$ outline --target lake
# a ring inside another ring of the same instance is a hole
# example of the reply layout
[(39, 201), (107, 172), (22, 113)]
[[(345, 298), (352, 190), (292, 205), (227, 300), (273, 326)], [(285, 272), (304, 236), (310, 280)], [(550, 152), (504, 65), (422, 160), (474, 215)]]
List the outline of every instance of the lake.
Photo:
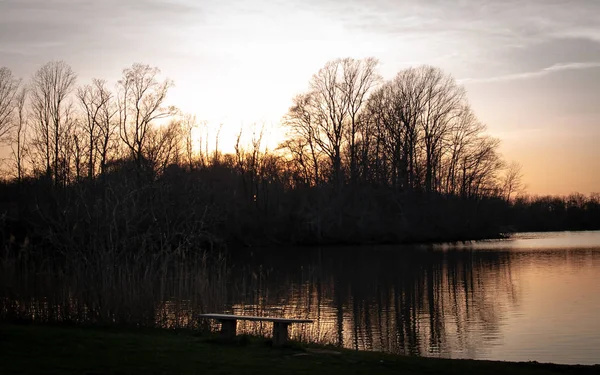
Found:
[[(511, 239), (442, 245), (278, 248), (261, 249), (249, 248), (231, 250), (226, 260), (217, 255), (212, 261), (196, 260), (183, 256), (169, 266), (162, 262), (109, 262), (91, 263), (72, 263), (70, 271), (61, 264), (53, 266), (24, 259), (0, 258), (0, 321), (71, 322), (89, 324), (120, 324), (146, 326), (197, 328), (199, 313), (216, 312), (314, 319), (314, 324), (291, 325), (290, 333), (294, 339), (352, 348), (431, 357), (550, 362), (568, 364), (599, 364), (600, 357), (600, 231), (590, 232), (529, 233), (516, 234)], [(239, 322), (238, 329), (242, 332), (269, 336), (273, 327), (269, 323)], [(213, 321), (212, 330), (220, 329)]]
[[(232, 284), (237, 286), (226, 311), (241, 314), (260, 314), (314, 319), (316, 323), (292, 327), (291, 335), (300, 339), (343, 346), (347, 348), (436, 357), (549, 362), (569, 364), (600, 364), (600, 232), (586, 232), (522, 233), (505, 240), (491, 240), (460, 244), (408, 246), (385, 246), (267, 249), (247, 249), (234, 255), (233, 275), (252, 275)], [(269, 334), (270, 325), (240, 322), (239, 329), (244, 332)]]

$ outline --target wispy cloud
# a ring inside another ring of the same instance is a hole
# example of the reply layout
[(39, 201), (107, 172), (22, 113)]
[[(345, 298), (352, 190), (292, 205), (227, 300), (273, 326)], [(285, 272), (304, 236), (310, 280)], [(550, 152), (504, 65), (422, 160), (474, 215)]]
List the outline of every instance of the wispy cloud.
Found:
[(98, 2), (85, 2), (70, 0), (45, 1), (41, 0), (0, 0), (0, 45), (34, 46), (40, 43), (61, 41), (71, 43), (74, 49), (82, 49), (90, 39), (104, 40), (108, 44), (122, 39), (133, 32), (149, 36), (159, 28), (162, 34), (177, 25), (188, 24), (198, 19), (190, 19), (190, 15), (201, 14), (201, 10), (188, 2), (181, 0), (139, 0), (131, 1), (105, 0)]
[(537, 71), (518, 73), (492, 77), (482, 78), (468, 78), (459, 80), (460, 83), (485, 83), (500, 82), (520, 80), (531, 79), (537, 78), (549, 75), (556, 72), (600, 68), (600, 62), (573, 62), (571, 63), (559, 63), (542, 69)]
[(319, 9), (330, 14), (333, 19), (341, 19), (349, 26), (387, 34), (422, 33), (430, 34), (451, 32), (468, 33), (477, 33), (479, 37), (485, 38), (490, 37), (512, 39), (516, 38), (534, 40), (547, 36), (571, 33), (579, 33), (585, 36), (597, 33), (600, 20), (600, 2), (585, 0), (531, 0), (524, 2), (520, 0), (463, 0), (459, 2), (449, 2), (445, 0), (430, 0), (426, 2), (420, 2), (413, 0), (372, 0), (367, 2), (360, 0), (346, 0), (343, 6), (336, 0), (306, 0), (313, 9)]

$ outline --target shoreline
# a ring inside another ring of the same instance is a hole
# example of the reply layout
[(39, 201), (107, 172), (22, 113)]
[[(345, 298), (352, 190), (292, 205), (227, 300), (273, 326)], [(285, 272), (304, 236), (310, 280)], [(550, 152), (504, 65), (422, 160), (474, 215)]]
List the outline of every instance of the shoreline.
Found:
[(481, 241), (488, 241), (507, 240), (517, 235), (525, 233), (572, 233), (595, 232), (600, 232), (600, 229), (575, 229), (555, 230), (551, 229), (545, 230), (508, 231), (499, 233), (464, 237), (460, 236), (456, 237), (416, 238), (399, 241), (350, 241), (338, 240), (319, 242), (312, 242), (290, 243), (273, 241), (256, 244), (252, 244), (233, 241), (226, 242), (228, 251), (237, 251), (252, 248), (260, 248), (267, 249), (284, 247), (299, 248), (327, 248), (344, 247), (348, 246), (353, 247), (380, 246), (421, 246), (466, 243)]
[(272, 348), (268, 339), (252, 336), (238, 336), (233, 343), (221, 343), (217, 335), (188, 330), (169, 330), (149, 328), (139, 328), (60, 325), (20, 325), (0, 323), (0, 374), (69, 373), (201, 373), (212, 374), (259, 373), (265, 375), (273, 373), (301, 374), (308, 373), (346, 374), (353, 373), (396, 373), (413, 374), (428, 373), (451, 374), (477, 373), (553, 374), (600, 374), (600, 365), (570, 365), (530, 362), (514, 362), (460, 359), (444, 359), (396, 355), (378, 352), (365, 352), (322, 345), (293, 342), (283, 348)]

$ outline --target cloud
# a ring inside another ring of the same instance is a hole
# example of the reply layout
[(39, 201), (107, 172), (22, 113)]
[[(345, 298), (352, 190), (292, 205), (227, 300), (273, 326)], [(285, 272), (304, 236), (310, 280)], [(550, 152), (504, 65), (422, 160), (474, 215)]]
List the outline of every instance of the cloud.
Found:
[[(595, 43), (600, 42), (600, 1), (580, 0), (565, 1), (561, 0), (463, 0), (459, 1), (433, 0), (422, 2), (415, 0), (347, 0), (343, 2), (336, 0), (304, 0), (316, 11), (326, 13), (333, 22), (341, 22), (348, 32), (360, 32), (368, 34), (373, 40), (382, 39), (395, 43), (398, 49), (403, 49), (402, 53), (415, 56), (415, 49), (426, 49), (430, 57), (436, 54), (448, 54), (454, 51), (469, 55), (466, 59), (473, 60), (476, 56), (503, 61), (502, 56), (507, 51), (523, 48), (557, 39), (566, 39), (581, 38), (590, 40)], [(561, 61), (550, 61), (549, 64)]]
[(537, 78), (549, 75), (556, 72), (575, 70), (580, 70), (600, 68), (600, 62), (574, 62), (570, 63), (558, 63), (540, 70), (531, 72), (518, 73), (486, 78), (472, 78), (460, 79), (458, 83), (485, 83), (502, 82)]
[(186, 36), (193, 25), (201, 24), (206, 15), (204, 3), (190, 0), (109, 0), (95, 1), (63, 0), (0, 0), (0, 63), (14, 69), (16, 73), (25, 76), (31, 74), (40, 64), (53, 59), (64, 59), (75, 67), (90, 68), (107, 67), (111, 65), (123, 65), (125, 61), (150, 61), (163, 55), (176, 57), (182, 37)]
[(0, 46), (13, 45), (24, 46), (31, 45), (34, 50), (37, 45), (47, 42), (74, 42), (78, 40), (103, 39), (110, 41), (121, 38), (133, 29), (145, 33), (160, 27), (165, 28), (192, 22), (189, 17), (201, 14), (197, 7), (186, 1), (148, 0), (134, 0), (130, 1), (106, 0), (95, 2), (87, 2), (72, 0), (0, 0)]

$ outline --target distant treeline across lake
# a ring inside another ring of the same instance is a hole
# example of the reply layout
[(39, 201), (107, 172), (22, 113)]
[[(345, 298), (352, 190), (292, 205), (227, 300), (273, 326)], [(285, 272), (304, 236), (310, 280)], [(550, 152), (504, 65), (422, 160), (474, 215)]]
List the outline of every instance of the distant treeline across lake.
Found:
[(153, 253), (212, 248), (228, 243), (233, 245), (405, 243), (466, 240), (497, 237), (514, 231), (597, 229), (600, 225), (600, 195), (518, 198), (524, 189), (519, 163), (506, 161), (499, 152), (500, 139), (492, 138), (469, 104), (466, 91), (452, 76), (433, 66), (418, 66), (400, 70), (393, 79), (385, 80), (378, 74), (379, 62), (376, 58), (330, 60), (309, 79), (306, 91), (290, 99), (290, 107), (279, 123), (286, 135), (279, 144), (267, 146), (265, 128), (255, 124), (241, 128), (228, 153), (219, 148), (219, 132), (210, 136), (207, 124), (169, 104), (168, 95), (174, 82), (161, 76), (159, 68), (137, 63), (123, 69), (121, 78), (113, 88), (101, 79), (79, 83), (73, 69), (65, 61), (52, 61), (39, 68), (27, 83), (14, 76), (10, 69), (0, 67), (0, 139), (8, 153), (0, 161), (0, 168), (5, 178), (0, 185), (0, 228), (4, 249), (64, 256), (110, 249), (125, 254), (144, 248)]

